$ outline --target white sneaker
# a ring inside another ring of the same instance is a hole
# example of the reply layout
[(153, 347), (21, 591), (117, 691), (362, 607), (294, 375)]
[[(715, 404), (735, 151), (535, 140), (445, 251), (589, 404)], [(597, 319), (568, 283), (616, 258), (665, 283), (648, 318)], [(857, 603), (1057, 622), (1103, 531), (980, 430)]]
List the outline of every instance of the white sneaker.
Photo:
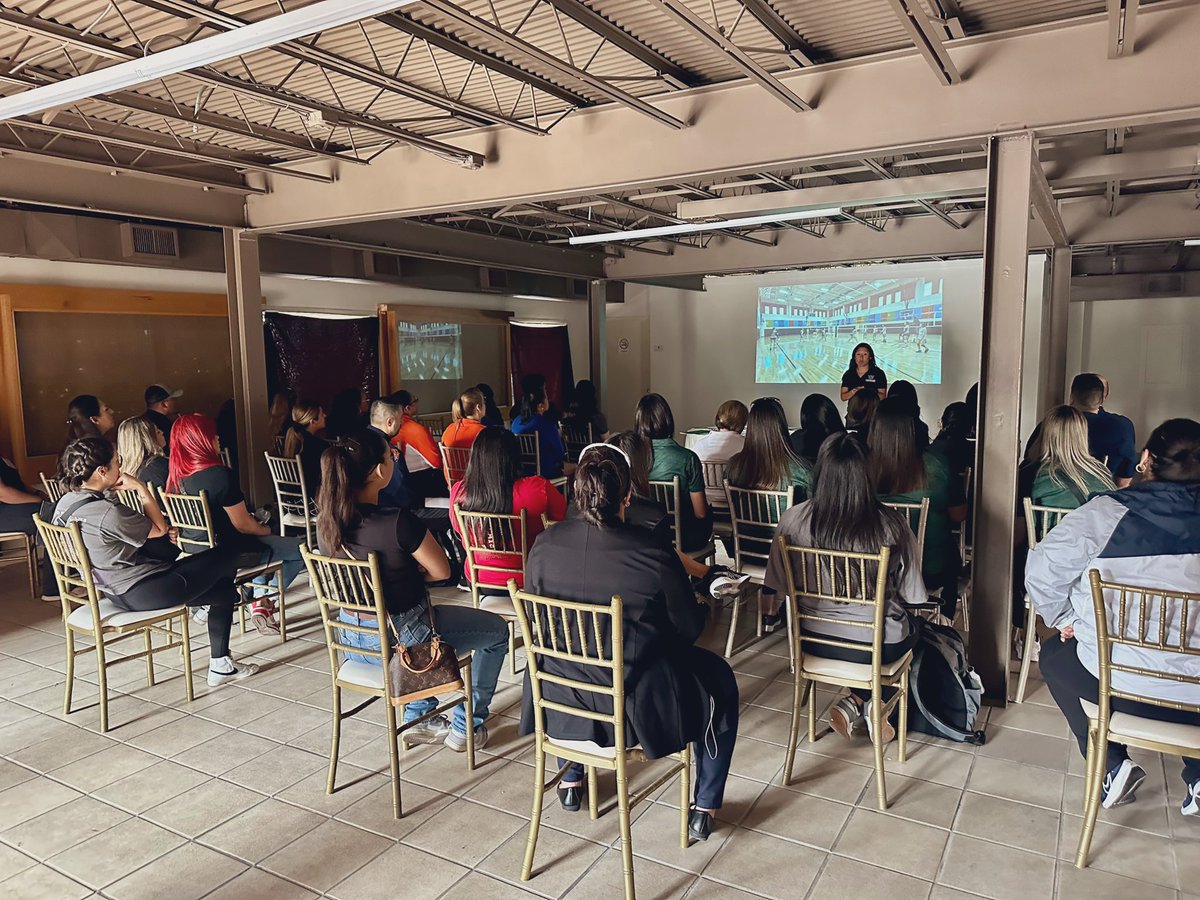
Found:
[(203, 625), (207, 623), (209, 616), (209, 606), (199, 606), (194, 608), (191, 614), (192, 619), (196, 624)]
[(235, 664), (232, 657), (227, 656), (211, 660), (207, 681), (210, 687), (216, 687), (231, 682), (240, 680), (255, 674), (259, 671), (259, 666), (251, 663), (245, 663)]
[(1195, 816), (1200, 815), (1200, 778), (1188, 785), (1188, 794), (1181, 806), (1181, 814), (1185, 816)]
[[(882, 743), (886, 745), (896, 738), (896, 731), (886, 717), (882, 721)], [(874, 742), (874, 731), (872, 713), (872, 708), (875, 700), (874, 698), (867, 702), (864, 712), (868, 733)]]
[(750, 575), (730, 570), (726, 570), (717, 575), (711, 582), (709, 588), (710, 595), (715, 599), (721, 599), (739, 593), (742, 585), (750, 579)]
[(436, 744), (444, 742), (451, 729), (451, 725), (446, 715), (438, 715), (403, 732), (402, 737), (403, 746), (407, 749), (411, 745)]

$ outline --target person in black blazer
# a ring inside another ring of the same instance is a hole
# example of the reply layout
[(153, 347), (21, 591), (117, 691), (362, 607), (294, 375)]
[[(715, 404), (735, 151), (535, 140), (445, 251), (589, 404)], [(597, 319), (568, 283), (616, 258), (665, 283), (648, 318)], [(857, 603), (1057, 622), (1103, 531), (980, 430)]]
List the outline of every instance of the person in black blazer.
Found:
[[(575, 475), (574, 494), (577, 514), (543, 533), (533, 547), (526, 566), (526, 589), (536, 594), (607, 606), (615, 594), (623, 598), (627, 746), (640, 745), (649, 759), (661, 758), (693, 744), (697, 768), (694, 801), (689, 820), (689, 835), (705, 841), (711, 831), (713, 814), (721, 806), (736, 739), (738, 716), (738, 687), (730, 666), (720, 657), (694, 645), (705, 625), (708, 608), (699, 603), (677, 553), (647, 531), (625, 521), (631, 497), (630, 466), (625, 453), (614, 446), (594, 445), (583, 452)], [(604, 724), (546, 710), (546, 731), (557, 739), (590, 740), (604, 747), (615, 744), (612, 729)], [(582, 766), (572, 766), (559, 786), (559, 799), (565, 810), (579, 810), (584, 790)], [(543, 696), (548, 700), (599, 711), (597, 695), (579, 696), (567, 689), (546, 683)], [(545, 658), (545, 672), (581, 680), (604, 678), (603, 671)], [(532, 698), (527, 675), (522, 707), (521, 734), (534, 733)]]

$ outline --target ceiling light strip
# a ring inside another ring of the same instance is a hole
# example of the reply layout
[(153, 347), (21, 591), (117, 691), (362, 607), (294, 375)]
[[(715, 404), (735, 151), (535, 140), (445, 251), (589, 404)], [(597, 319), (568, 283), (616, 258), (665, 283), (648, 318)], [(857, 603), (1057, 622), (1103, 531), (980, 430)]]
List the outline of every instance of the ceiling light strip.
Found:
[(835, 216), (842, 213), (840, 206), (810, 210), (772, 213), (756, 216), (706, 222), (687, 223), (648, 228), (574, 236), (568, 242), (573, 245), (604, 243), (698, 233), (708, 231), (731, 229)]

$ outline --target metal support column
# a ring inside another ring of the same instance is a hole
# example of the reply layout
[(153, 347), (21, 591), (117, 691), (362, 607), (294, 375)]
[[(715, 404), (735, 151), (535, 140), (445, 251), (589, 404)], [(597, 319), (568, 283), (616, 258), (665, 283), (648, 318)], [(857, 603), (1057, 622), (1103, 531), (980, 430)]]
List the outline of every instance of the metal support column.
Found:
[(611, 302), (615, 303), (624, 302), (624, 282), (593, 280), (589, 284), (589, 377), (595, 386), (601, 407), (605, 400), (607, 384), (607, 322), (606, 305)]
[(1019, 421), (1028, 259), (1032, 165), (1034, 148), (1033, 134), (1025, 132), (1014, 135), (989, 138), (984, 260), (983, 322), (975, 501), (975, 520), (969, 648), (972, 663), (984, 682), (985, 700), (1000, 707), (1007, 704), (1013, 582), (1013, 542), (1020, 442)]
[(268, 414), (270, 399), (267, 394), (265, 353), (258, 237), (235, 228), (225, 228), (224, 238), (231, 351), (238, 436), (238, 452), (241, 486), (253, 505), (264, 503), (271, 497), (271, 483), (263, 454), (271, 448), (268, 432)]
[(1039, 379), (1039, 415), (1044, 415), (1047, 410), (1066, 401), (1066, 383), (1067, 337), (1072, 269), (1072, 249), (1068, 247), (1055, 247), (1048, 256), (1048, 276), (1043, 309)]

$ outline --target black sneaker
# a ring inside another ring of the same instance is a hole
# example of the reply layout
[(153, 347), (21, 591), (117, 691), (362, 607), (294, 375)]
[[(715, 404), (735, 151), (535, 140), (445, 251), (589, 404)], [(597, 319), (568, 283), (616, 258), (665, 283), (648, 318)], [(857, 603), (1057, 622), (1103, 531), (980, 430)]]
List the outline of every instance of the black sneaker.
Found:
[(1135, 801), (1136, 791), (1146, 777), (1145, 771), (1129, 759), (1125, 759), (1106, 774), (1102, 790), (1102, 805), (1106, 810)]

